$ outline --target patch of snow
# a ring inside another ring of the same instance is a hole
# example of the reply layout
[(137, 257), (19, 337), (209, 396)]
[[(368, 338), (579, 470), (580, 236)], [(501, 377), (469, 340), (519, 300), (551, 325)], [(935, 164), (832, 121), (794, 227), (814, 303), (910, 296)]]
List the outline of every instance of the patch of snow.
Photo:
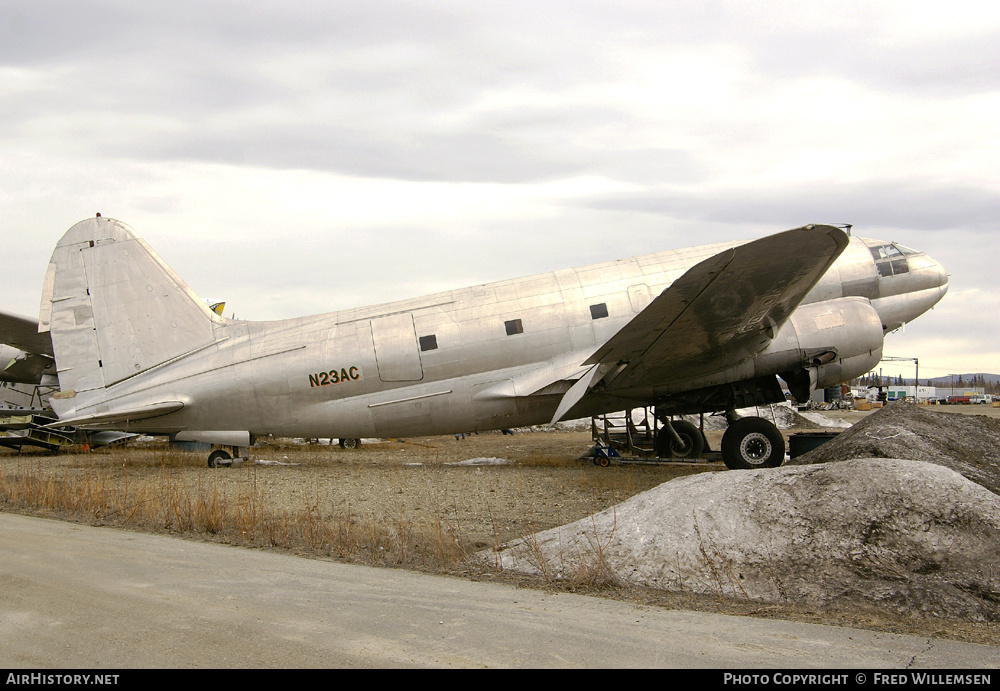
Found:
[(445, 463), (442, 465), (459, 466), (480, 466), (503, 465), (513, 464), (513, 461), (494, 457), (488, 458), (482, 457), (455, 462)]
[(591, 426), (591, 418), (579, 418), (581, 419), (565, 420), (551, 424), (543, 424), (514, 428), (513, 431), (522, 433), (531, 432), (577, 431), (586, 430), (590, 430)]
[(821, 412), (811, 411), (798, 413), (799, 415), (821, 427), (828, 428), (850, 428), (853, 424), (846, 420), (833, 418), (825, 415)]
[(821, 606), (849, 602), (865, 605), (879, 603), (901, 612), (957, 617), (972, 621), (1000, 621), (1000, 573), (995, 569), (996, 545), (1000, 544), (1000, 497), (944, 466), (918, 461), (867, 458), (828, 464), (699, 474), (670, 481), (585, 519), (524, 538), (479, 556), (506, 569), (565, 580), (606, 581), (677, 591), (722, 595), (757, 602), (794, 603)]

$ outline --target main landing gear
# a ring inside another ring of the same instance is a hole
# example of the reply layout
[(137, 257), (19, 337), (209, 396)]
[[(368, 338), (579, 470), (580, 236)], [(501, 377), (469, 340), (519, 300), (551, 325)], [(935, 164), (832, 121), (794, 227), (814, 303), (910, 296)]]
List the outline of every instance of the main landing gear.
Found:
[(764, 418), (750, 417), (734, 419), (727, 413), (730, 422), (722, 438), (721, 447), (723, 460), (728, 469), (776, 468), (784, 462), (785, 448), (784, 438), (774, 424)]
[(654, 442), (654, 449), (658, 458), (670, 458), (693, 459), (701, 457), (705, 448), (704, 438), (700, 430), (693, 423), (683, 420), (674, 420), (665, 422), (663, 427), (658, 430)]
[[(783, 436), (773, 423), (761, 417), (751, 417), (737, 418), (734, 410), (727, 412), (728, 425), (721, 442), (721, 458), (729, 469), (777, 468), (784, 462), (785, 444)], [(692, 459), (701, 457), (706, 449), (706, 443), (703, 435), (697, 426), (685, 420), (663, 420), (663, 426), (657, 431), (654, 443), (654, 449), (658, 458)]]

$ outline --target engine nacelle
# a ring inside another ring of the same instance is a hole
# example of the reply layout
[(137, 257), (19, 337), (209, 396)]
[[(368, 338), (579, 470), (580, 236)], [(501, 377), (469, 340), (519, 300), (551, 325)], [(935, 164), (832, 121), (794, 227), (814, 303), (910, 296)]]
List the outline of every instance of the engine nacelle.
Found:
[(658, 392), (657, 409), (672, 414), (684, 414), (770, 403), (785, 400), (782, 391), (774, 377), (780, 375), (798, 402), (807, 400), (812, 389), (839, 384), (867, 373), (881, 361), (883, 342), (882, 320), (867, 299), (859, 297), (846, 297), (798, 307), (774, 336), (766, 349), (756, 356), (724, 370), (674, 383), (674, 390)]
[(866, 298), (847, 297), (839, 299), (800, 306), (775, 336), (768, 348), (755, 360), (756, 375), (779, 374), (789, 385), (797, 400), (803, 400), (804, 386), (813, 389), (842, 383), (870, 371), (881, 360), (883, 344), (882, 320)]

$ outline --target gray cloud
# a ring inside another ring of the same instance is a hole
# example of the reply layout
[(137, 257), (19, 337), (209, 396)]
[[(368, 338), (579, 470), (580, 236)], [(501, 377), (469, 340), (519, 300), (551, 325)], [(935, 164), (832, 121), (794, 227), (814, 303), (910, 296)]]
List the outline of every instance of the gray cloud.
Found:
[[(995, 91), (1000, 79), (1000, 55), (996, 49), (996, 38), (992, 35), (963, 37), (959, 40), (936, 38), (900, 43), (893, 42), (880, 35), (878, 28), (860, 26), (849, 34), (815, 31), (799, 34), (766, 37), (767, 43), (757, 43), (752, 53), (755, 68), (776, 78), (802, 77), (808, 75), (836, 76), (854, 81), (879, 91), (937, 98), (948, 98)], [(842, 103), (841, 107), (850, 108), (851, 103)]]
[[(197, 204), (170, 171), (182, 170), (205, 186), (214, 174), (226, 182), (213, 208), (240, 210), (247, 178), (299, 169), (344, 175), (399, 190), (398, 182), (504, 183), (533, 202), (496, 220), (462, 209), (465, 237), (447, 225), (448, 214), (388, 222), (352, 244), (352, 259), (335, 276), (357, 296), (351, 304), (621, 256), (778, 230), (811, 221), (854, 223), (857, 234), (888, 235), (931, 252), (949, 265), (974, 267), (955, 281), (983, 285), (993, 274), (1000, 195), (991, 180), (974, 177), (984, 158), (962, 132), (980, 126), (966, 108), (971, 96), (995, 93), (1000, 83), (1000, 58), (990, 24), (949, 32), (896, 30), (912, 12), (908, 5), (835, 3), (800, 8), (800, 4), (607, 2), (308, 2), (285, 3), (40, 0), (6, 9), (0, 21), (0, 137), (4, 200), (30, 223), (59, 228), (95, 211), (127, 210), (137, 230), (178, 216), (191, 219)], [(292, 298), (270, 273), (258, 281), (268, 303), (296, 304), (331, 271), (322, 261), (308, 271), (274, 253), (275, 275), (298, 277)], [(861, 146), (872, 146), (872, 163), (898, 172), (898, 177), (845, 182), (821, 172), (824, 162), (867, 161)], [(801, 170), (793, 142), (816, 151), (816, 182), (802, 182), (780, 170)], [(210, 260), (219, 246), (232, 255), (245, 250), (222, 230), (204, 258), (206, 276), (221, 276)], [(907, 136), (894, 140), (883, 119), (863, 107), (886, 102)], [(841, 110), (848, 116), (844, 130), (814, 124), (809, 115), (829, 116)], [(825, 101), (824, 90), (856, 96), (865, 103)], [(217, 297), (237, 297), (241, 288), (225, 284)], [(196, 219), (190, 223), (200, 242), (208, 235)], [(10, 215), (6, 233), (24, 232)], [(981, 150), (997, 146), (985, 130)], [(801, 120), (777, 109), (802, 108)], [(299, 241), (285, 230), (280, 245)], [(754, 179), (755, 170), (766, 172), (767, 185)]]
[(823, 182), (815, 184), (741, 188), (718, 190), (708, 193), (698, 188), (662, 191), (651, 194), (625, 195), (586, 202), (592, 208), (636, 211), (678, 218), (689, 218), (728, 224), (757, 223), (780, 227), (787, 223), (828, 222), (849, 222), (861, 227), (903, 228), (930, 231), (958, 228), (975, 229), (982, 233), (1000, 234), (997, 220), (1000, 216), (1000, 193), (986, 186), (978, 187), (901, 179), (894, 181), (867, 181), (852, 183)]
[[(569, 95), (574, 87), (611, 84), (644, 65), (634, 57), (687, 46), (706, 51), (734, 49), (758, 70), (757, 82), (836, 74), (874, 88), (944, 95), (996, 88), (1000, 59), (984, 38), (885, 45), (878, 33), (891, 16), (843, 35), (816, 27), (788, 27), (766, 9), (714, 3), (696, 7), (643, 3), (509, 3), (470, 8), (460, 3), (318, 2), (270, 6), (243, 2), (148, 5), (44, 1), (10, 12), (0, 45), (0, 64), (38, 71), (47, 78), (39, 85), (9, 94), (0, 105), (0, 120), (7, 137), (24, 138), (44, 128), (51, 146), (85, 155), (101, 152), (138, 160), (191, 160), (282, 168), (299, 168), (396, 179), (522, 182), (591, 173), (628, 181), (695, 183), (711, 173), (692, 150), (631, 144), (626, 134), (642, 126), (654, 126), (662, 114), (634, 112), (612, 100), (582, 106), (575, 101), (515, 105), (487, 104), (491, 94)], [(736, 119), (710, 137), (721, 143), (760, 136), (759, 127)], [(622, 133), (622, 141), (612, 143), (606, 133)], [(72, 130), (58, 121), (73, 115)], [(599, 149), (580, 142), (604, 141)]]

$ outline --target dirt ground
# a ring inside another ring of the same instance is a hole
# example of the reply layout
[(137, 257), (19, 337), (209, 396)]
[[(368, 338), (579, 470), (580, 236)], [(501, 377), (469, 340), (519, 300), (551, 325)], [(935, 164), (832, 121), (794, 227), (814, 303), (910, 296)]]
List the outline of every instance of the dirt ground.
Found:
[[(343, 450), (330, 444), (285, 440), (263, 443), (252, 451), (250, 462), (230, 468), (207, 469), (204, 453), (170, 453), (159, 443), (50, 456), (34, 452), (0, 452), (0, 509), (262, 547), (284, 544), (304, 555), (454, 574), (469, 578), (505, 581), (529, 587), (574, 590), (651, 605), (820, 622), (905, 633), (918, 633), (1000, 646), (1000, 633), (995, 626), (897, 616), (874, 609), (841, 611), (755, 604), (719, 598), (616, 587), (599, 583), (556, 583), (474, 567), (467, 558), (475, 551), (492, 548), (513, 539), (579, 520), (671, 479), (701, 472), (727, 472), (721, 462), (614, 465), (605, 469), (578, 458), (592, 446), (589, 430), (470, 435), (458, 440), (453, 437), (410, 438), (404, 441), (365, 441), (357, 450)], [(301, 518), (309, 535), (314, 520), (335, 526), (333, 531), (367, 530), (371, 538), (366, 549), (347, 552), (335, 547), (309, 548), (314, 542), (294, 543), (271, 540), (243, 543), (225, 530), (178, 518), (177, 504), (207, 503), (213, 505), (219, 496), (236, 507), (221, 511), (221, 522), (243, 523), (248, 512)], [(128, 500), (108, 499), (71, 510), (19, 495), (12, 488), (27, 478), (39, 486), (70, 486), (74, 480), (87, 486), (80, 495), (115, 486)], [(130, 520), (138, 496), (144, 503), (164, 502), (146, 521)], [(390, 539), (406, 543), (403, 556), (380, 560), (377, 551), (389, 548)], [(866, 414), (847, 411), (829, 414), (855, 422)], [(718, 450), (722, 431), (708, 431), (709, 447)]]
[(705, 462), (659, 465), (621, 465), (604, 469), (577, 458), (592, 446), (589, 431), (559, 431), (502, 435), (498, 433), (474, 434), (458, 441), (453, 437), (410, 438), (404, 441), (365, 440), (357, 449), (345, 450), (336, 445), (290, 440), (263, 442), (252, 450), (250, 462), (213, 470), (206, 467), (206, 453), (166, 453), (162, 444), (99, 449), (90, 453), (49, 456), (29, 452), (0, 456), (4, 468), (26, 472), (52, 472), (63, 478), (92, 476), (94, 472), (107, 473), (107, 482), (121, 484), (127, 475), (134, 487), (145, 479), (161, 479), (174, 487), (194, 487), (211, 481), (214, 491), (231, 499), (240, 498), (251, 487), (262, 511), (291, 514), (308, 508), (321, 518), (347, 517), (356, 522), (373, 521), (409, 524), (416, 532), (441, 524), (475, 549), (489, 547), (532, 531), (540, 531), (581, 518), (673, 478), (692, 473), (723, 470), (723, 464)]

